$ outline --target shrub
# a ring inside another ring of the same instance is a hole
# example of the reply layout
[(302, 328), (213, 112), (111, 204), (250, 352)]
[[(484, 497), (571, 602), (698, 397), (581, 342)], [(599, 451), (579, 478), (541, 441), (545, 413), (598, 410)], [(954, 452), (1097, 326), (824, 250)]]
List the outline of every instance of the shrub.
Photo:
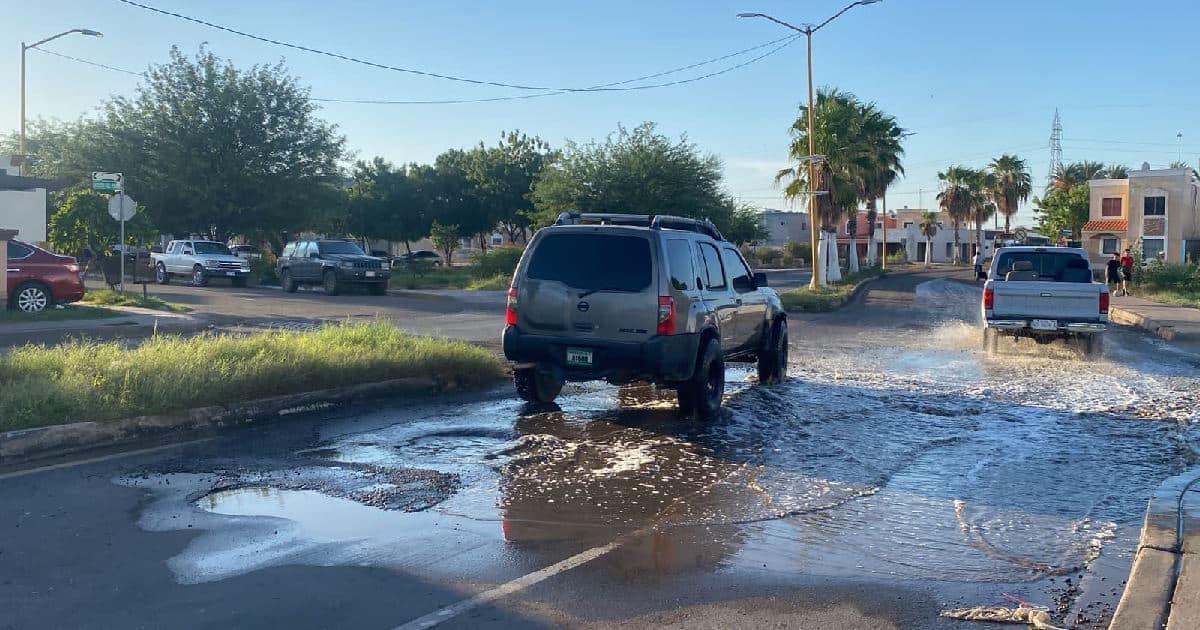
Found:
[(801, 261), (805, 264), (811, 264), (812, 259), (811, 250), (811, 244), (806, 242), (793, 242), (786, 243), (783, 249), (783, 256), (795, 260)]
[(497, 276), (512, 276), (523, 252), (523, 248), (515, 247), (494, 248), (487, 253), (475, 252), (471, 254), (471, 272), (476, 278), (485, 279)]

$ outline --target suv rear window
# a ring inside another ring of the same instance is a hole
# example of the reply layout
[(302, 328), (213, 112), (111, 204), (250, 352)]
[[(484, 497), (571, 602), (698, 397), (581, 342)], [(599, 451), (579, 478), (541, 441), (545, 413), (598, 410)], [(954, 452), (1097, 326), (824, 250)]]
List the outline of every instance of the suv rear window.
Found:
[(1024, 251), (1026, 252), (1000, 252), (997, 266), (997, 280), (1005, 279), (1007, 274), (1012, 271), (1015, 263), (1022, 261), (1030, 261), (1039, 281), (1075, 282), (1092, 282), (1092, 275), (1087, 261), (1074, 253), (1045, 251), (1047, 252)]
[(639, 292), (651, 285), (652, 271), (649, 241), (643, 237), (608, 234), (577, 234), (561, 233), (545, 236), (535, 249), (526, 274), (531, 279), (557, 281), (576, 289)]

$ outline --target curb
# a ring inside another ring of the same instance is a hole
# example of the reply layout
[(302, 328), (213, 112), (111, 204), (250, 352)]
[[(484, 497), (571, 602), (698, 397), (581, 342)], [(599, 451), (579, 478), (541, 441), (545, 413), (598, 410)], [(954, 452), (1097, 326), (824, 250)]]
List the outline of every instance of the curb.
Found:
[(1167, 479), (1155, 491), (1149, 500), (1138, 547), (1125, 590), (1115, 611), (1109, 630), (1134, 630), (1191, 627), (1177, 625), (1180, 614), (1171, 609), (1177, 584), (1180, 580), (1184, 552), (1193, 553), (1198, 550), (1185, 548), (1184, 539), (1185, 522), (1183, 504), (1185, 494), (1200, 482), (1200, 467)]
[(92, 421), (16, 430), (0, 433), (0, 465), (16, 464), (49, 457), (73, 454), (92, 449), (118, 445), (185, 432), (212, 431), (283, 417), (288, 415), (354, 401), (407, 394), (422, 394), (443, 389), (433, 379), (426, 377), (411, 377), (273, 397), (224, 405), (214, 405), (168, 413), (105, 421)]
[(1109, 312), (1109, 320), (1120, 325), (1141, 328), (1167, 341), (1200, 339), (1200, 331), (1193, 331), (1189, 330), (1185, 332), (1178, 331), (1173, 325), (1163, 324), (1158, 321), (1122, 307), (1112, 306)]

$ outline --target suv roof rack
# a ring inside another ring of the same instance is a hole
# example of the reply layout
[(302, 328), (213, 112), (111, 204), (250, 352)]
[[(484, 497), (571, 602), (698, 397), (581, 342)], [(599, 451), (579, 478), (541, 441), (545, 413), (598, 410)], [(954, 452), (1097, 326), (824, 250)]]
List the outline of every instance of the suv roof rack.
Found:
[(646, 215), (614, 213), (577, 213), (563, 212), (556, 220), (555, 225), (612, 225), (646, 227), (654, 230), (667, 229), (697, 232), (721, 241), (726, 239), (710, 221), (669, 215)]

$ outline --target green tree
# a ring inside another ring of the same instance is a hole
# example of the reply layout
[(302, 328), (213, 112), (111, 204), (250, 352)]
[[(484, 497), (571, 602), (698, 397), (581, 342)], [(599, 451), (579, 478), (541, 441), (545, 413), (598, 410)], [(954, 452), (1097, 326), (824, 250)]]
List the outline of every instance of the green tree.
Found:
[(343, 195), (338, 162), (343, 155), (344, 140), (333, 126), (318, 119), (307, 88), (300, 86), (281, 64), (239, 69), (203, 49), (190, 59), (174, 48), (169, 63), (151, 67), (132, 98), (118, 97), (107, 103), (100, 121), (100, 138), (90, 150), (99, 152), (88, 159), (92, 169), (124, 172), (129, 192), (144, 205), (153, 222), (167, 232), (204, 234), (222, 240), (232, 235), (266, 236), (284, 229), (295, 230), (310, 227), (328, 208), (341, 206)]
[(1070, 230), (1077, 238), (1081, 232), (1082, 227), (1089, 217), (1090, 202), (1089, 189), (1085, 182), (1074, 186), (1066, 191), (1052, 190), (1042, 199), (1034, 198), (1035, 212), (1038, 218), (1038, 231), (1047, 235), (1057, 235), (1062, 230)]
[[(108, 214), (108, 198), (85, 188), (77, 187), (58, 193), (56, 207), (48, 222), (46, 238), (54, 250), (78, 256), (89, 249), (99, 256), (106, 255), (110, 248), (120, 242), (120, 224)], [(126, 222), (126, 245), (146, 245), (155, 238), (156, 230), (139, 205), (139, 212), (130, 220)]]
[(1106, 167), (1101, 176), (1106, 179), (1124, 179), (1128, 178), (1128, 173), (1129, 169), (1126, 165), (1120, 164), (1111, 164)]
[(474, 190), (482, 211), (489, 219), (488, 231), (499, 225), (512, 243), (527, 238), (531, 215), (534, 211), (531, 195), (534, 183), (539, 175), (556, 157), (549, 144), (537, 137), (531, 137), (516, 131), (502, 133), (498, 144), (489, 148), (481, 143), (467, 155), (466, 178)]
[(1103, 163), (1085, 160), (1058, 166), (1050, 183), (1052, 188), (1065, 193), (1077, 185), (1084, 184), (1090, 180), (1103, 177), (1105, 168)]
[(937, 175), (944, 188), (937, 196), (941, 208), (952, 221), (954, 242), (952, 262), (957, 263), (961, 262), (961, 241), (959, 228), (962, 223), (970, 221), (981, 201), (983, 180), (976, 169), (955, 165)]
[[(27, 151), (29, 155), (28, 174), (32, 176), (76, 182), (81, 182), (90, 177), (90, 172), (97, 169), (88, 161), (98, 154), (103, 131), (96, 120), (82, 119), (70, 122), (38, 119), (29, 122), (27, 129)], [(0, 138), (0, 155), (16, 155), (19, 151), (19, 134), (11, 133)]]
[(1032, 178), (1025, 160), (1010, 154), (1005, 154), (991, 161), (989, 168), (993, 179), (990, 194), (999, 212), (1005, 217), (1005, 235), (1011, 232), (1011, 218), (1018, 212), (1020, 203), (1027, 201), (1032, 192)]
[(403, 242), (407, 251), (411, 251), (410, 242), (428, 235), (432, 222), (432, 206), (424, 180), (428, 176), (427, 169), (415, 164), (407, 166), (395, 166), (377, 156), (370, 162), (358, 161), (353, 168), (351, 183), (347, 195), (348, 200), (345, 231), (368, 238)]
[(930, 264), (932, 257), (932, 245), (931, 240), (936, 235), (939, 228), (939, 217), (937, 213), (931, 211), (927, 211), (922, 214), (919, 229), (926, 240), (925, 257), (924, 262), (926, 265)]
[(460, 227), (456, 225), (444, 225), (434, 219), (431, 226), (430, 237), (434, 245), (443, 255), (446, 267), (451, 264), (453, 252), (458, 248), (462, 237)]

